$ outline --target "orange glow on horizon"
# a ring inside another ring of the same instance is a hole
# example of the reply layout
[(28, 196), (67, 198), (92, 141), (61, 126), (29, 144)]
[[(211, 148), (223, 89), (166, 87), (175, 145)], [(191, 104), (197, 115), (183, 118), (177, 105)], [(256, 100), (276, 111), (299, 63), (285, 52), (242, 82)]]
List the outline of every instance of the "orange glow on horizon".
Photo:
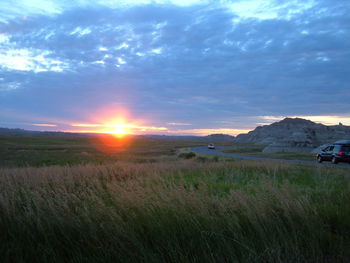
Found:
[(126, 119), (120, 117), (113, 120), (110, 120), (99, 123), (73, 123), (69, 125), (73, 127), (86, 128), (88, 129), (76, 130), (75, 132), (94, 133), (109, 134), (121, 136), (127, 135), (138, 134), (163, 131), (164, 132), (168, 132), (168, 128), (164, 127), (149, 126), (145, 125), (140, 121), (134, 122), (127, 121)]
[(116, 127), (111, 130), (106, 132), (106, 133), (111, 134), (117, 137), (121, 138), (125, 136), (126, 135), (130, 135), (131, 133), (131, 131), (126, 127), (127, 126), (122, 124), (118, 124), (116, 125), (112, 125)]
[(101, 134), (100, 136), (96, 136), (92, 137), (90, 141), (93, 146), (99, 151), (106, 154), (119, 154), (124, 152), (131, 147), (132, 143), (133, 145), (134, 138), (131, 136), (124, 135), (120, 136), (112, 134)]
[(79, 127), (83, 129), (86, 128), (85, 132), (102, 134), (101, 135), (91, 139), (92, 144), (94, 145), (96, 149), (102, 152), (112, 154), (123, 152), (129, 148), (133, 142), (133, 137), (127, 135), (131, 135), (145, 132), (149, 132), (153, 130), (168, 130), (164, 127), (153, 127), (145, 125), (146, 120), (138, 120), (134, 118), (123, 108), (105, 108), (94, 114), (89, 116), (89, 121), (85, 123), (74, 123), (70, 125), (73, 127)]
[(69, 124), (73, 127), (101, 127), (101, 124), (97, 124), (85, 123), (72, 123), (74, 124)]
[[(73, 127), (79, 127), (79, 130), (72, 130), (72, 132), (97, 133), (100, 134), (111, 135), (116, 138), (120, 139), (129, 135), (155, 134), (170, 135), (188, 135), (203, 136), (220, 133), (236, 136), (237, 134), (249, 132), (252, 129), (240, 129), (218, 128), (209, 128), (175, 129), (159, 126), (146, 125), (153, 122), (150, 120), (142, 119), (136, 119), (123, 108), (105, 108), (95, 113), (90, 115), (87, 122), (75, 123), (69, 124)], [(166, 125), (179, 126), (189, 126), (189, 123), (180, 123), (170, 122)]]
[(213, 129), (206, 128), (198, 129), (200, 128), (196, 129), (185, 129), (169, 131), (167, 134), (170, 135), (186, 135), (203, 136), (207, 136), (211, 134), (225, 134), (233, 136), (237, 136), (238, 134), (247, 133), (252, 130), (250, 129), (239, 129), (219, 128), (211, 128)]
[(32, 126), (43, 127), (57, 127), (57, 125), (55, 124), (39, 123), (35, 123), (37, 124), (32, 124)]
[(127, 111), (126, 109), (122, 108), (113, 108), (107, 107), (100, 110), (89, 117), (90, 121), (87, 123), (80, 123), (72, 124), (72, 126), (77, 127), (96, 128), (95, 133), (100, 133), (116, 135), (116, 136), (121, 137), (125, 135), (132, 134), (134, 133), (132, 129), (128, 128), (134, 123), (133, 119)]
[(126, 129), (122, 127), (119, 127), (111, 131), (112, 134), (119, 136), (124, 136), (125, 134), (129, 134), (128, 133)]

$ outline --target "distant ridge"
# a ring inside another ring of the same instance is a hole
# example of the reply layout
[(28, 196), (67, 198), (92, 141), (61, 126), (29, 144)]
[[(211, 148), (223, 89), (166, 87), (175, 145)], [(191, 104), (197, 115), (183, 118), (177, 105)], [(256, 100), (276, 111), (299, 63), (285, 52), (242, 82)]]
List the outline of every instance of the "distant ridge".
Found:
[(10, 129), (12, 128), (0, 128), (0, 134), (3, 135), (32, 135), (51, 136), (86, 136), (89, 134), (79, 133), (64, 132), (54, 131), (38, 131), (26, 130), (18, 128)]
[(312, 122), (312, 121), (300, 118), (286, 118), (278, 122), (273, 123), (269, 125), (260, 126), (246, 134), (241, 134), (236, 137), (235, 142), (246, 142), (258, 144), (267, 145), (263, 152), (298, 152), (303, 151), (308, 152), (317, 147), (324, 144), (332, 143), (335, 141), (345, 139), (350, 139), (350, 126), (346, 126), (341, 124), (337, 125), (329, 126)]
[[(234, 136), (223, 134), (212, 134), (207, 136), (195, 136), (163, 135), (132, 135), (132, 136), (140, 138), (154, 139), (159, 140), (177, 140), (192, 141), (215, 142), (233, 142), (235, 138)], [(13, 129), (7, 128), (0, 128), (0, 134), (5, 135), (28, 135), (51, 136), (80, 136), (84, 137), (84, 136), (88, 137), (95, 136), (102, 136), (105, 134), (97, 133), (74, 133), (70, 132), (48, 131), (34, 131), (21, 129), (17, 128)]]
[(210, 134), (212, 135), (204, 136), (189, 136), (183, 135), (185, 136), (171, 135), (139, 135), (137, 136), (147, 138), (151, 139), (166, 140), (181, 140), (210, 142), (234, 142), (235, 138), (235, 137), (230, 135), (224, 134)]

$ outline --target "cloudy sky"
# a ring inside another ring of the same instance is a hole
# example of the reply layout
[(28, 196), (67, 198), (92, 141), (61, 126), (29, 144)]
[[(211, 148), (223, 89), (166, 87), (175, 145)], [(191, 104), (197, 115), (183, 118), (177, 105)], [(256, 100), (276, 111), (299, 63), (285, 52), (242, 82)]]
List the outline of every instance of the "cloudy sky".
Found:
[(39, 0), (2, 0), (0, 4), (0, 127), (22, 128), (34, 130), (105, 131), (123, 127), (134, 133), (189, 134), (205, 134), (217, 132), (237, 134), (280, 119), (286, 116), (298, 116), (329, 124), (341, 122), (350, 126), (350, 2), (343, 0), (213, 0)]

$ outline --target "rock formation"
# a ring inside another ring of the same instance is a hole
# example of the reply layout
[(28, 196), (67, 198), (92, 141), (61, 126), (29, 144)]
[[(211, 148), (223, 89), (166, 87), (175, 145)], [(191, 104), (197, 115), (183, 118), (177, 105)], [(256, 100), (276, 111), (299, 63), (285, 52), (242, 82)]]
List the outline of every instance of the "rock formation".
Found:
[(299, 118), (286, 118), (283, 120), (270, 125), (260, 126), (246, 134), (241, 134), (236, 137), (235, 142), (248, 142), (258, 144), (267, 145), (262, 152), (310, 152), (315, 148), (323, 144), (332, 143), (337, 140), (350, 138), (350, 126), (341, 125), (327, 126), (322, 124), (318, 124), (311, 121)]

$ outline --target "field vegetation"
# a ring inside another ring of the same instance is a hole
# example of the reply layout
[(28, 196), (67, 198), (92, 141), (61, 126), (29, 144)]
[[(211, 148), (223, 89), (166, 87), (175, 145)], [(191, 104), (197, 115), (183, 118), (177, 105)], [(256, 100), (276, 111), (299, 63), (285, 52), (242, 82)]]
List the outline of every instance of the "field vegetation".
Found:
[(313, 153), (297, 152), (286, 152), (266, 153), (262, 153), (263, 149), (267, 146), (262, 145), (248, 144), (236, 144), (232, 143), (232, 148), (224, 150), (223, 151), (223, 152), (228, 153), (243, 154), (241, 155), (254, 156), (261, 157), (278, 159), (297, 160), (315, 160), (316, 158), (315, 154)]
[(147, 150), (155, 161), (140, 161), (140, 155), (129, 152), (128, 158), (112, 162), (90, 163), (44, 167), (0, 167), (0, 248), (1, 262), (297, 262), (350, 262), (350, 178), (348, 169), (332, 167), (295, 165), (278, 162), (266, 162), (231, 160), (190, 155), (171, 154), (169, 159), (164, 158), (164, 153), (184, 145), (184, 142), (158, 142), (157, 147), (164, 150), (152, 155), (153, 150), (147, 142), (144, 147), (134, 145), (135, 153), (140, 151), (147, 156)]
[(112, 136), (90, 137), (50, 136), (10, 135), (0, 135), (0, 167), (15, 167), (63, 165), (88, 164), (110, 164), (119, 161), (142, 162), (151, 162), (175, 159), (178, 150), (182, 148), (203, 145), (203, 142), (160, 140), (127, 137), (119, 139)]

